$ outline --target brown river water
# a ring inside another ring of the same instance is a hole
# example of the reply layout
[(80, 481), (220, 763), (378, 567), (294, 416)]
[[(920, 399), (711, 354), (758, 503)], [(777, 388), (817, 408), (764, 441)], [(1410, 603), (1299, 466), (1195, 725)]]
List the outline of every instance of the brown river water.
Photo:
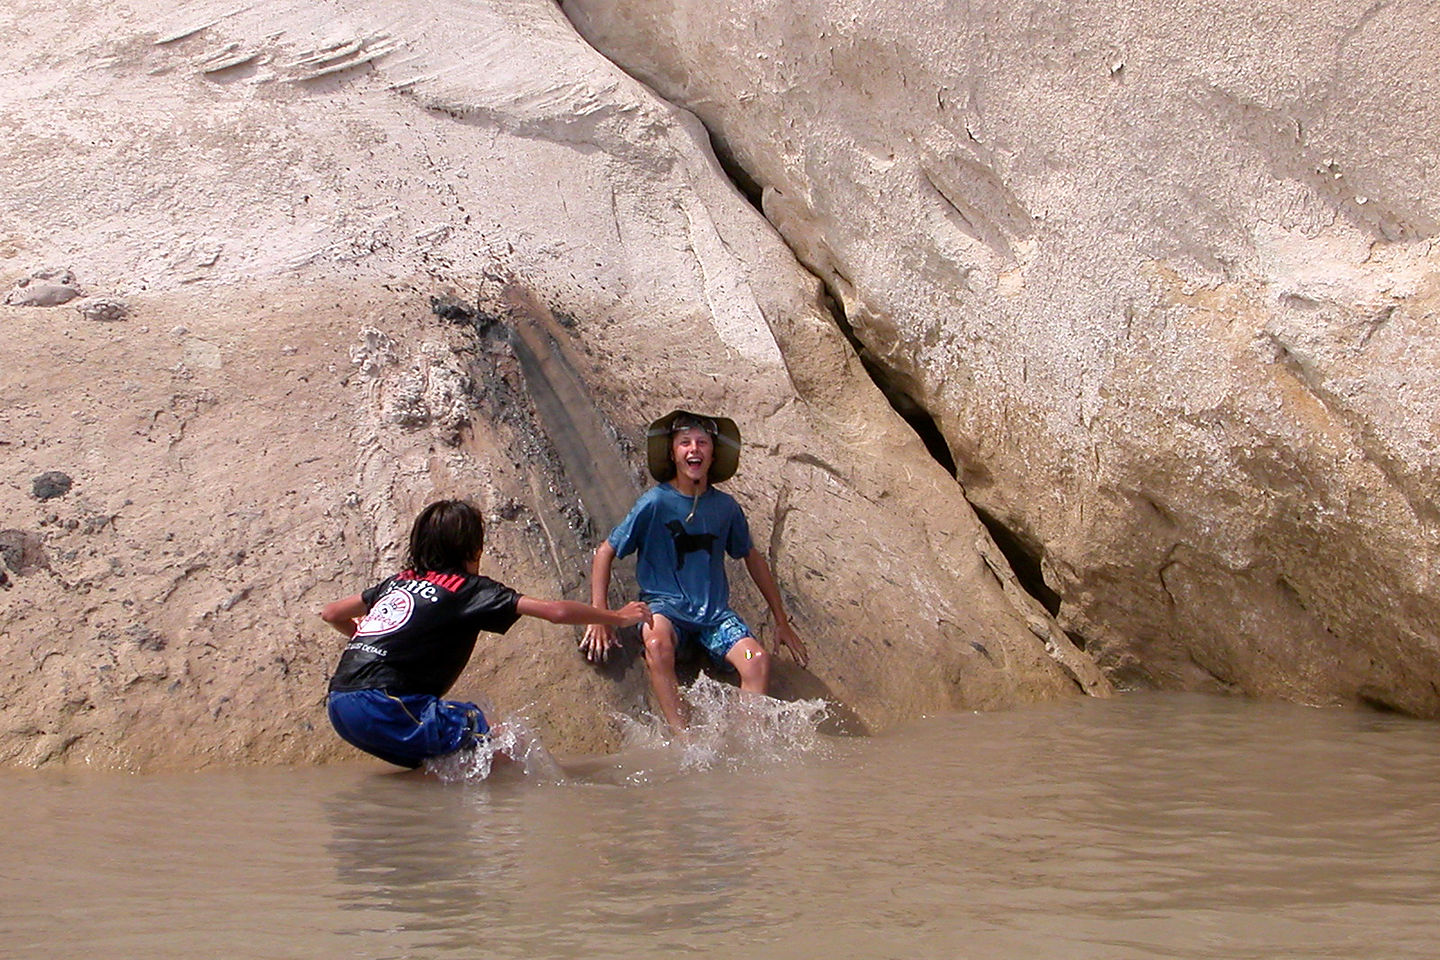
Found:
[(477, 783), (395, 772), (378, 764), (152, 775), (9, 771), (0, 783), (5, 842), (0, 857), (0, 958), (654, 958), (682, 956), (785, 958), (1064, 958), (1426, 958), (1440, 953), (1440, 726), (1403, 717), (1186, 695), (1132, 694), (1113, 701), (1079, 700), (1000, 713), (942, 715), (872, 739), (781, 733), (767, 743), (724, 743), (703, 758), (639, 738), (620, 755), (564, 764), (562, 780), (509, 769)]

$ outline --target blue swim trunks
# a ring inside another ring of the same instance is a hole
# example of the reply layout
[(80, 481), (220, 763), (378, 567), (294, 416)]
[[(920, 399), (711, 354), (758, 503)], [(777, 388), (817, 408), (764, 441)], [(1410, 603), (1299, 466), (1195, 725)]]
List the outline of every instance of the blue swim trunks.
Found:
[(718, 664), (724, 663), (726, 655), (739, 640), (753, 635), (750, 629), (738, 615), (727, 609), (720, 621), (712, 626), (694, 624), (677, 615), (662, 601), (654, 601), (651, 606), (653, 613), (665, 616), (675, 628), (677, 636), (677, 646), (684, 643), (695, 643), (707, 652), (711, 659)]
[(473, 703), (445, 700), (429, 695), (394, 695), (378, 688), (329, 693), (328, 712), (334, 729), (346, 741), (364, 751), (396, 765), (412, 768), (420, 766), (425, 759), (455, 752), (475, 745), (490, 729), (481, 708)]

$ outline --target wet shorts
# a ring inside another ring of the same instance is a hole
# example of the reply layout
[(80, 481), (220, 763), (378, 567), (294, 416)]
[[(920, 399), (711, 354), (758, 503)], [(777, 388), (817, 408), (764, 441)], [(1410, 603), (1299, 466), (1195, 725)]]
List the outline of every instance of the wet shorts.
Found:
[(427, 758), (448, 754), (474, 745), (490, 728), (479, 706), (473, 703), (445, 700), (429, 695), (392, 695), (378, 688), (344, 692), (331, 692), (328, 697), (328, 713), (334, 729), (347, 742), (390, 763), (411, 768), (418, 767)]
[(715, 663), (724, 663), (726, 655), (738, 641), (753, 634), (743, 620), (732, 611), (728, 610), (718, 624), (711, 626), (693, 624), (675, 615), (662, 604), (652, 605), (653, 612), (665, 616), (674, 626), (677, 636), (677, 645), (684, 643), (695, 643), (707, 652)]

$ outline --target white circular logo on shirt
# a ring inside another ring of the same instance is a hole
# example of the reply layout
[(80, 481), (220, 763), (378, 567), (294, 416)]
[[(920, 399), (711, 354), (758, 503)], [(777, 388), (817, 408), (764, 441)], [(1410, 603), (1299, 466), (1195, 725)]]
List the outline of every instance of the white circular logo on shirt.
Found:
[(361, 621), (356, 632), (356, 636), (373, 636), (389, 633), (405, 625), (412, 615), (414, 608), (414, 599), (410, 594), (402, 590), (396, 590), (387, 594), (377, 602)]

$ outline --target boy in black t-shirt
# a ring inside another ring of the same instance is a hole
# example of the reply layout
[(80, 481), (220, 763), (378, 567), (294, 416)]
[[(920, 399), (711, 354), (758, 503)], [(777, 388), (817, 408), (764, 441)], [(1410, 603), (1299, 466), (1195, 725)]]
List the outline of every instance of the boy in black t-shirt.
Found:
[(350, 639), (329, 685), (328, 710), (333, 727), (345, 741), (390, 763), (414, 768), (428, 758), (471, 747), (489, 731), (489, 724), (477, 704), (442, 699), (467, 664), (481, 630), (504, 634), (520, 616), (532, 616), (559, 624), (603, 624), (618, 627), (651, 621), (647, 605), (637, 601), (615, 612), (571, 601), (545, 601), (525, 596), (477, 572), (485, 535), (480, 512), (468, 502), (450, 499), (428, 505), (413, 522), (406, 569), (358, 594), (325, 605), (319, 616)]

